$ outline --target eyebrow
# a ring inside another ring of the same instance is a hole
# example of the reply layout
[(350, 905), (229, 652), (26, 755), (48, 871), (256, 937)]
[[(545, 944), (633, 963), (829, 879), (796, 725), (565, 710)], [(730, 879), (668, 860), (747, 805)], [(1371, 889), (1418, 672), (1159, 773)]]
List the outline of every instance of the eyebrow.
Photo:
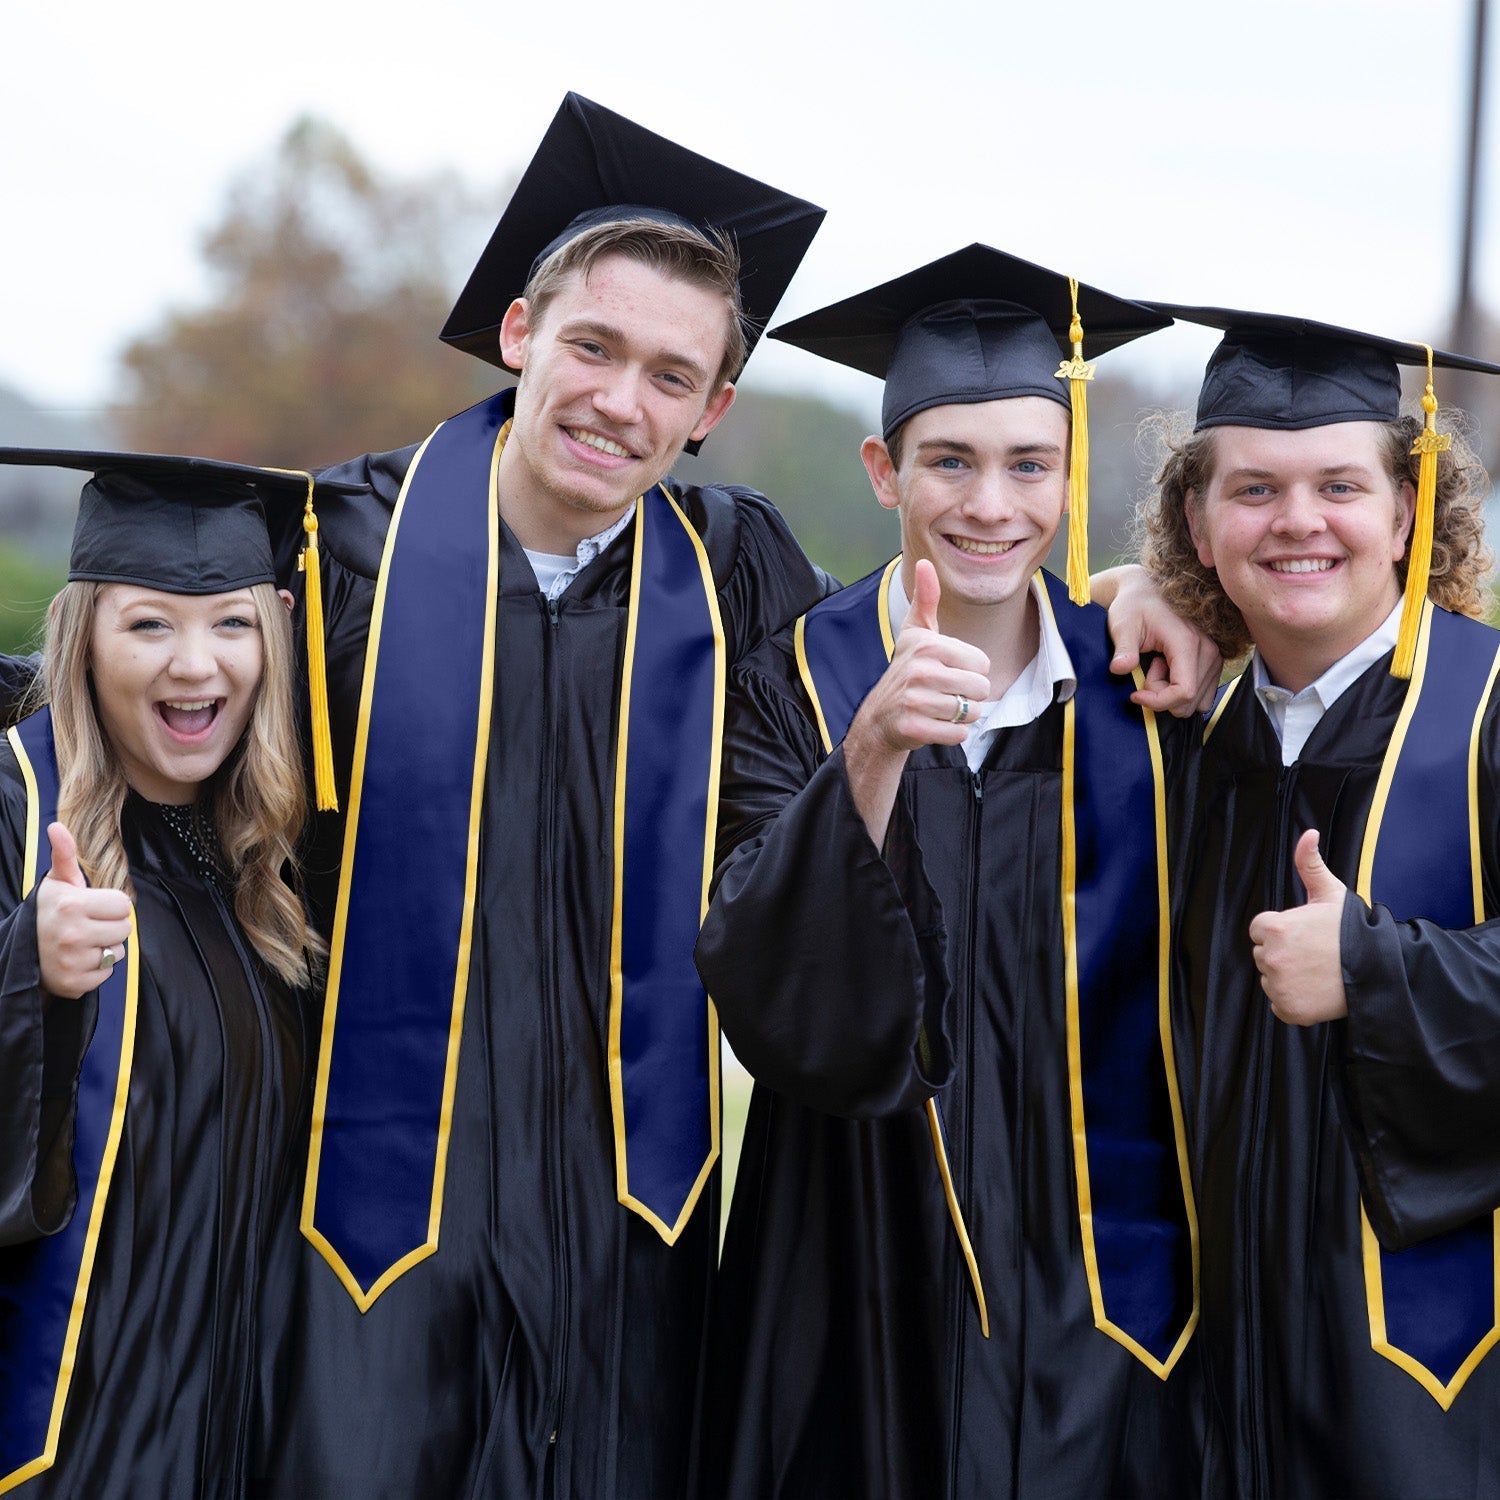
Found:
[[(1354, 462), (1324, 466), (1316, 471), (1319, 478), (1324, 479), (1342, 475), (1347, 475), (1367, 480), (1373, 479), (1373, 471), (1364, 465)], [(1221, 483), (1228, 483), (1246, 480), (1276, 480), (1281, 476), (1274, 470), (1246, 467), (1239, 467), (1224, 472)]]
[[(628, 342), (626, 334), (620, 328), (592, 319), (582, 318), (565, 323), (559, 330), (559, 334), (570, 337), (591, 336), (602, 342), (620, 345)], [(660, 348), (654, 356), (652, 362), (669, 364), (687, 371), (701, 383), (707, 381), (709, 374), (707, 368), (691, 355), (667, 348)]]
[[(938, 437), (926, 439), (917, 444), (915, 451), (918, 455), (939, 452), (968, 457), (974, 457), (978, 450), (970, 443)], [(1061, 445), (1048, 443), (1015, 444), (1005, 450), (1005, 457), (1012, 460), (1017, 458), (1035, 455), (1050, 456), (1060, 456), (1062, 452)]]

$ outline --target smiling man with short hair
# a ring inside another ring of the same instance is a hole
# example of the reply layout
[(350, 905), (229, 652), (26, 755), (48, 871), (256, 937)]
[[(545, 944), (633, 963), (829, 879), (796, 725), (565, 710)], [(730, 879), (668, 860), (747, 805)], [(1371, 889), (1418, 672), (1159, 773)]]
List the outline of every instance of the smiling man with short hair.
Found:
[(1080, 386), (1093, 375), (1082, 359), (1165, 325), (1149, 311), (978, 244), (776, 331), (779, 337), (885, 378), (882, 429), (861, 451), (878, 500), (901, 516), (902, 556), (817, 606), (740, 668), (726, 732), (724, 855), (697, 956), (732, 1045), (757, 1079), (724, 1250), (709, 1421), (709, 1493), (737, 1497), (1195, 1496), (1195, 1230), (1166, 1008), (1168, 800), (1191, 731), (1131, 704), (1132, 678), (1112, 677), (1103, 610), (1072, 603), (1065, 585), (1039, 570), (1069, 505), (1080, 522), (1086, 482)]
[(519, 385), (443, 423), (419, 448), (363, 458), (338, 469), (370, 492), (320, 510), (333, 735), (346, 815), (300, 1246), (287, 1255), (300, 1280), (296, 1351), (275, 1391), (260, 1448), (263, 1493), (340, 1500), (425, 1496), (679, 1497), (692, 1493), (705, 1327), (718, 1245), (718, 1037), (713, 1009), (691, 965), (714, 829), (723, 684), (731, 661), (820, 595), (823, 584), (768, 501), (747, 489), (679, 484), (667, 473), (728, 411), (748, 340), (770, 314), (821, 219), (821, 211), (697, 156), (575, 96), (568, 96), (444, 330), (450, 342), (519, 372)]

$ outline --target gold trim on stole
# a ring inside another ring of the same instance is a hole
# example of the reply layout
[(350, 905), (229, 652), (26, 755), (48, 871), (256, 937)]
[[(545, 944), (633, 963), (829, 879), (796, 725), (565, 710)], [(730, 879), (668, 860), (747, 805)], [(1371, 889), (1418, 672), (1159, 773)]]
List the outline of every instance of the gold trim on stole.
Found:
[(427, 1239), (391, 1265), (366, 1291), (313, 1221), (338, 1002), (346, 919), (362, 796), (362, 785), (391, 558), (404, 516), (409, 489), (427, 447), (443, 424), (418, 449), (403, 481), (386, 538), (369, 627), (349, 794), (349, 805), (324, 1010), (301, 1226), (302, 1233), (326, 1260), (363, 1314), (396, 1279), (437, 1250), (446, 1174), (446, 1163), (469, 976), (485, 773), (490, 739), (499, 561), (497, 466), (512, 425), (508, 419), (497, 435), (490, 465), (488, 508), (489, 547), (483, 645), (474, 757), (462, 929), (455, 967), (454, 990)]
[[(1372, 1350), (1393, 1362), (1426, 1390), (1445, 1412), (1450, 1409), (1460, 1390), (1485, 1356), (1500, 1340), (1500, 1210), (1493, 1214), (1495, 1323), (1446, 1385), (1408, 1352), (1389, 1343), (1384, 1306), (1381, 1249), (1361, 1202), (1362, 1255)], [(1433, 606), (1430, 600), (1424, 602), (1413, 668), (1401, 711), (1386, 750), (1365, 831), (1358, 869), (1356, 892), (1368, 907), (1372, 904), (1371, 883), (1376, 846), (1398, 760), (1424, 683), (1431, 638)], [(1500, 652), (1498, 648), (1471, 726), (1467, 764), (1471, 873), (1475, 925), (1485, 920), (1479, 820), (1478, 755), (1481, 726), (1500, 665)]]
[[(1158, 1030), (1171, 1107), (1174, 1139), (1190, 1239), (1193, 1286), (1193, 1309), (1166, 1360), (1160, 1360), (1107, 1316), (1095, 1247), (1083, 1088), (1078, 983), (1076, 888), (1077, 872), (1074, 766), (1076, 695), (1064, 704), (1061, 812), (1061, 904), (1064, 945), (1065, 1003), (1070, 1114), (1081, 1243), (1096, 1328), (1126, 1348), (1159, 1378), (1166, 1380), (1184, 1352), (1199, 1321), (1200, 1303), (1199, 1233), (1190, 1175), (1189, 1155), (1171, 1031), (1170, 998), (1170, 895), (1164, 771), (1155, 712), (1141, 708), (1152, 767), (1158, 904)], [(1050, 598), (1044, 588), (1039, 592), (1056, 626)], [(1133, 675), (1138, 688), (1144, 688), (1144, 674), (1137, 668)]]
[(1202, 740), (1205, 744), (1216, 727), (1231, 698), (1251, 668), (1248, 666), (1225, 687), (1202, 732)]
[[(97, 1248), (126, 1115), (138, 1006), (139, 982), (139, 933), (132, 904), (127, 953), (126, 992), (116, 1090), (70, 1313), (43, 1453), (0, 1479), (1, 1495), (50, 1468), (56, 1459), (62, 1421), (71, 1383)], [(15, 728), (7, 730), (7, 738), (17, 758), (26, 788), (28, 845), (23, 866), (23, 900), (36, 885), (40, 816), (36, 776)]]
[[(630, 720), (630, 700), (638, 625), (647, 508), (644, 496), (638, 498), (620, 701), (615, 774), (614, 887), (610, 953), (610, 994), (608, 1057), (618, 1201), (649, 1222), (667, 1244), (675, 1244), (689, 1220), (719, 1158), (721, 1146), (720, 1095), (720, 1036), (716, 1007), (707, 996), (710, 1146), (702, 1167), (674, 1223), (670, 1225), (630, 1191), (624, 1101), (621, 1032), (623, 1016), (623, 971), (622, 966), (626, 781)], [(657, 485), (692, 544), (697, 559), (714, 635), (714, 704), (702, 867), (700, 922), (706, 913), (714, 863), (727, 669), (725, 636), (710, 562), (701, 539), (664, 484)]]
[[(976, 1299), (982, 1335), (990, 1337), (987, 1304), (976, 1254), (969, 1235), (946, 1153), (941, 1120), (935, 1095), (926, 1102), (925, 1108), (936, 1161), (950, 1218), (964, 1258)], [(805, 650), (804, 639), (807, 614), (797, 620), (794, 633), (796, 658), (802, 683), (813, 707), (825, 754), (831, 754), (834, 748)], [(898, 553), (884, 569), (879, 587), (877, 613), (887, 660), (893, 655), (895, 641), (889, 611), (889, 586), (892, 575), (903, 559)]]

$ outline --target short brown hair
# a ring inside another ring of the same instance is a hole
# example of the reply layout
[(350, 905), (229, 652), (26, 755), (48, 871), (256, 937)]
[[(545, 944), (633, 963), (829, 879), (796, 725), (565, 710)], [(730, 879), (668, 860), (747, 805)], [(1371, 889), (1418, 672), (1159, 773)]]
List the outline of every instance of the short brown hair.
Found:
[[(1154, 454), (1158, 467), (1153, 487), (1137, 505), (1132, 532), (1140, 560), (1151, 574), (1168, 606), (1211, 638), (1228, 661), (1243, 656), (1253, 644), (1241, 614), (1222, 589), (1216, 571), (1202, 565), (1189, 527), (1188, 504), (1198, 504), (1213, 477), (1216, 456), (1213, 427), (1192, 432), (1187, 414), (1156, 412), (1144, 419), (1137, 442)], [(1483, 536), (1482, 502), (1489, 488), (1489, 477), (1463, 430), (1469, 425), (1463, 414), (1450, 409), (1439, 415), (1439, 429), (1454, 434), (1452, 448), (1439, 454), (1432, 557), (1427, 596), (1439, 607), (1482, 619), (1489, 603), (1486, 585), (1494, 560)], [(1410, 451), (1423, 424), (1419, 416), (1408, 414), (1382, 425), (1384, 469), (1395, 486), (1417, 482), (1419, 458)], [(1396, 564), (1398, 582), (1405, 587), (1406, 557)]]
[(740, 258), (736, 244), (728, 234), (715, 229), (705, 233), (688, 226), (638, 217), (591, 226), (560, 247), (535, 270), (523, 292), (533, 323), (541, 320), (546, 308), (570, 276), (580, 271), (585, 280), (597, 262), (610, 255), (619, 255), (673, 278), (723, 296), (726, 313), (725, 351), (714, 382), (714, 391), (737, 377), (747, 357), (747, 341), (739, 290)]

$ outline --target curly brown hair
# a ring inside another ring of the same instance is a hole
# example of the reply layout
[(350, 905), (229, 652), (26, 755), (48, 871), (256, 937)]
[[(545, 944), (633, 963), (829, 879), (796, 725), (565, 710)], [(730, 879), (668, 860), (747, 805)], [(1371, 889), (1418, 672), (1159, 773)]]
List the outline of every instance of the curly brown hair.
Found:
[[(1156, 471), (1153, 487), (1138, 501), (1131, 533), (1140, 560), (1154, 579), (1168, 607), (1211, 637), (1228, 662), (1247, 654), (1252, 642), (1241, 613), (1222, 590), (1216, 571), (1201, 564), (1189, 527), (1189, 510), (1212, 480), (1216, 458), (1213, 428), (1193, 432), (1189, 413), (1154, 412), (1143, 421), (1137, 435), (1138, 448), (1151, 454)], [(1489, 489), (1489, 477), (1467, 436), (1468, 418), (1454, 409), (1439, 413), (1439, 430), (1454, 433), (1452, 448), (1439, 455), (1432, 560), (1427, 596), (1449, 611), (1483, 618), (1489, 603), (1487, 581), (1495, 560), (1483, 536), (1482, 502)], [(1417, 481), (1419, 458), (1410, 451), (1423, 424), (1420, 415), (1405, 414), (1384, 425), (1384, 468), (1394, 484)], [(1399, 584), (1405, 585), (1406, 559), (1396, 563)]]

